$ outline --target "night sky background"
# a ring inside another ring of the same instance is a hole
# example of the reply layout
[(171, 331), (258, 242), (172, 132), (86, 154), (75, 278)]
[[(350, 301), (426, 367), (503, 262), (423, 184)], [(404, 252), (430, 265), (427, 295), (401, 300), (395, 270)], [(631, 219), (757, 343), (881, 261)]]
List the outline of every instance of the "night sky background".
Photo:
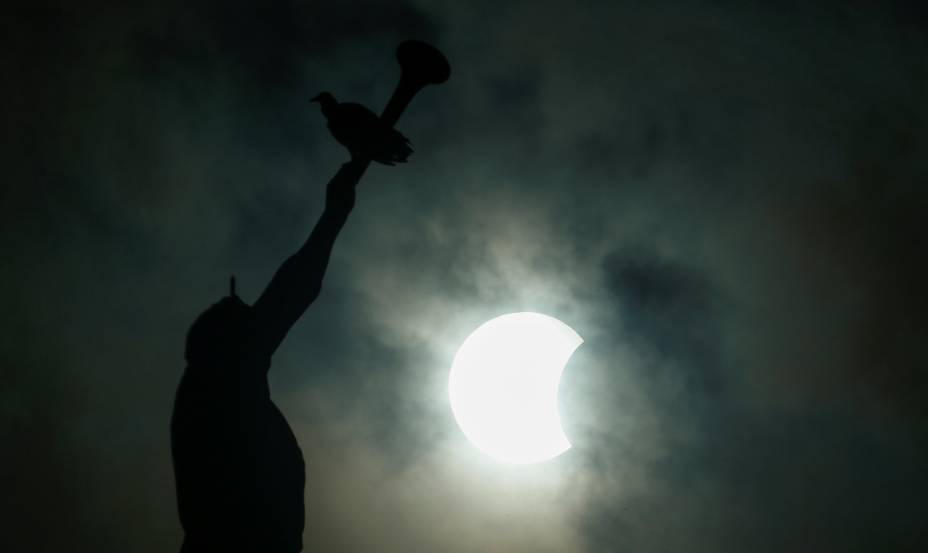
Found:
[[(175, 552), (180, 544), (168, 431), (187, 329), (199, 313), (226, 294), (229, 274), (237, 274), (242, 299), (254, 301), (282, 260), (300, 245), (322, 210), (325, 184), (347, 157), (308, 98), (323, 90), (381, 111), (399, 79), (393, 49), (406, 37), (431, 41), (446, 53), (454, 70), (448, 83), (421, 91), (397, 125), (417, 150), (405, 167), (372, 166), (360, 185), (357, 206), (336, 245), (321, 296), (287, 338), (271, 367), (271, 393), (297, 434), (307, 465), (305, 550), (340, 552), (718, 552), (927, 551), (928, 479), (928, 264), (928, 8), (923, 2), (817, 1), (484, 2), (480, 1), (164, 1), (147, 3), (22, 3), (0, 19), (2, 142), (2, 326), (0, 330), (1, 550)], [(544, 312), (568, 323), (586, 340), (565, 369), (560, 391), (561, 414), (574, 449), (546, 464), (507, 467), (480, 454), (457, 429), (446, 395), (452, 355), (469, 332), (495, 315), (524, 310)]]

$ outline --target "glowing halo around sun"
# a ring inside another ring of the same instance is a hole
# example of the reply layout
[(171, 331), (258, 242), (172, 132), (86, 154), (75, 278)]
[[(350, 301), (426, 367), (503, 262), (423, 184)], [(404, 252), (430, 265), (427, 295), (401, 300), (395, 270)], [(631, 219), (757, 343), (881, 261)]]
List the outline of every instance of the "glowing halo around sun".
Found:
[(449, 393), (452, 410), (462, 432), (478, 449), (498, 460), (515, 464), (537, 463), (555, 457), (572, 447), (562, 428), (557, 405), (557, 393), (561, 374), (570, 357), (583, 340), (572, 328), (552, 317), (534, 312), (520, 312), (499, 316), (481, 325), (466, 338), (454, 358), (449, 376)]

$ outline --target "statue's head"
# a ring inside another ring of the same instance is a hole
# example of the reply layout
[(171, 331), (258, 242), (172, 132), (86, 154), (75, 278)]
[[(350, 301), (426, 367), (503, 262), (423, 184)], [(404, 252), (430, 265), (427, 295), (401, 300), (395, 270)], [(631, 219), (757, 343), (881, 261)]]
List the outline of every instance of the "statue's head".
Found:
[(235, 294), (233, 289), (232, 293), (210, 307), (198, 317), (188, 331), (185, 350), (185, 357), (189, 365), (206, 366), (217, 366), (230, 364), (241, 358), (246, 353), (243, 349), (247, 346), (254, 331), (255, 318), (253, 308), (244, 302)]

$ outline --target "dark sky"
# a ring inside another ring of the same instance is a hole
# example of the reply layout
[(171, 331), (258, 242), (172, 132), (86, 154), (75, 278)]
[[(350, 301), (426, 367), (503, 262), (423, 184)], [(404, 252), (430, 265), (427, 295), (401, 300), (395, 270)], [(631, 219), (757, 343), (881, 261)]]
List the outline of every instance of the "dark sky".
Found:
[[(371, 167), (360, 188), (358, 204), (338, 242), (322, 294), (277, 353), (271, 375), (272, 394), (294, 428), (308, 465), (306, 550), (340, 552), (720, 552), (925, 551), (928, 483), (928, 309), (925, 217), (928, 201), (928, 11), (921, 2), (821, 1), (476, 2), (472, 1), (206, 2), (167, 0), (155, 3), (74, 2), (9, 9), (0, 26), (2, 85), (2, 307), (0, 395), (2, 551), (172, 551), (180, 544), (167, 433), (174, 391), (183, 368), (183, 336), (197, 314), (225, 294), (228, 275), (235, 272), (243, 299), (254, 301), (279, 263), (300, 244), (321, 211), (325, 182), (347, 158), (308, 99), (322, 90), (381, 110), (399, 78), (392, 50), (405, 37), (435, 42), (453, 62), (451, 81), (420, 93), (398, 124), (417, 150), (406, 167)], [(524, 309), (557, 316), (585, 337), (562, 377), (560, 409), (574, 448), (554, 461), (524, 468), (498, 464), (473, 449), (454, 424), (445, 387), (454, 350), (472, 329), (495, 315)]]

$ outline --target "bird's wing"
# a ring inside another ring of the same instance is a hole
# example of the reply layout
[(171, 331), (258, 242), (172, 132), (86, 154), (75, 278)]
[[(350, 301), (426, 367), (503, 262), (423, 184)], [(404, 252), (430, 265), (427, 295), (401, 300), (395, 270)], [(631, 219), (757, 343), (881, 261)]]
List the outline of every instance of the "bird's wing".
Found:
[(394, 128), (390, 130), (393, 137), (393, 140), (398, 141), (403, 144), (409, 145), (410, 141), (407, 137)]
[(360, 104), (354, 103), (341, 103), (329, 121), (329, 127), (334, 137), (347, 148), (354, 153), (364, 153), (371, 149), (370, 145), (373, 130), (378, 128), (380, 121), (376, 114)]
[(354, 103), (343, 103), (339, 105), (338, 117), (356, 126), (363, 128), (375, 128), (382, 123), (376, 114), (366, 107), (360, 104)]
[(404, 162), (413, 151), (409, 146), (409, 140), (396, 130), (384, 124), (377, 115), (362, 105), (355, 103), (342, 103), (339, 107), (334, 117), (330, 119), (330, 129), (337, 140), (344, 145), (353, 153), (368, 157), (378, 162), (390, 165), (396, 162)]

